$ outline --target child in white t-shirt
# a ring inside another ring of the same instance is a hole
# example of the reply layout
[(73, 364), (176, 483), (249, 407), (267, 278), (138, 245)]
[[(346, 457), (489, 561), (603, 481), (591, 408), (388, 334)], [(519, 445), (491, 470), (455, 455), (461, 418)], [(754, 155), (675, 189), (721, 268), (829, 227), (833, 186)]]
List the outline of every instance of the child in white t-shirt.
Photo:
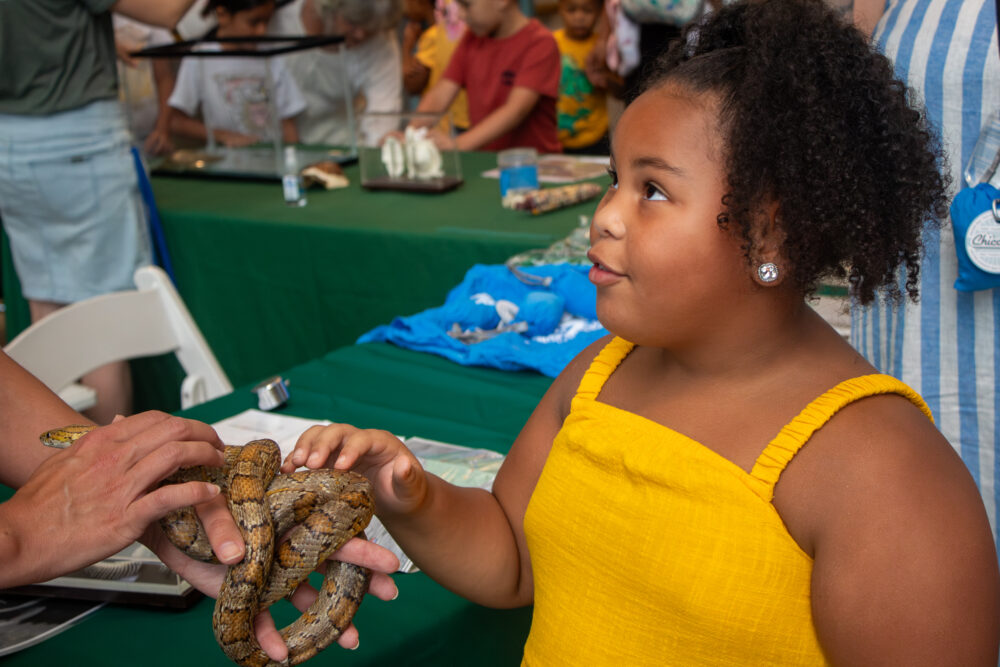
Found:
[[(183, 59), (169, 103), (171, 110), (170, 127), (174, 134), (206, 142), (210, 128), (216, 141), (227, 146), (243, 146), (274, 139), (272, 111), (281, 119), (282, 141), (296, 144), (299, 139), (294, 118), (306, 109), (305, 99), (280, 58), (196, 56)], [(217, 38), (264, 36), (275, 9), (275, 0), (210, 0), (204, 12), (214, 11), (218, 21)], [(219, 45), (204, 46), (204, 50), (227, 50), (254, 47), (236, 42), (224, 42)]]

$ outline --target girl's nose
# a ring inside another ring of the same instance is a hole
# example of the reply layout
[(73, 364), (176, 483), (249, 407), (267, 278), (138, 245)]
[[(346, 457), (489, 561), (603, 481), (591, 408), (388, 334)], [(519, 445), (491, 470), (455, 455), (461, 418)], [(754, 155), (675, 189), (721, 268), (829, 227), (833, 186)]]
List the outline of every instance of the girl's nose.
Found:
[(591, 242), (601, 237), (607, 237), (620, 238), (624, 236), (625, 230), (625, 222), (622, 209), (622, 197), (613, 190), (609, 190), (599, 203), (591, 221), (590, 234)]

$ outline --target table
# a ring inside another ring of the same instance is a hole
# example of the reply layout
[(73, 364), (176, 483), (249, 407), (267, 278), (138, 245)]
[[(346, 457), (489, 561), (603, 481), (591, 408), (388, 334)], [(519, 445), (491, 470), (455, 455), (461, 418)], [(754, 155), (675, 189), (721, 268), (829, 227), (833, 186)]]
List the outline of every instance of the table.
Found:
[[(376, 343), (342, 348), (286, 372), (291, 381), (291, 399), (284, 411), (297, 416), (349, 421), (359, 426), (385, 428), (400, 435), (425, 437), (505, 452), (552, 379), (531, 372), (514, 373), (461, 366), (434, 356)], [(492, 610), (471, 603), (441, 588), (422, 573), (394, 575), (400, 591), (399, 599), (387, 603), (368, 596), (355, 618), (361, 635), (360, 649), (351, 653), (333, 646), (307, 665), (518, 665), (530, 622), (530, 609)], [(211, 631), (212, 601), (206, 598), (187, 611), (108, 606), (64, 633), (4, 659), (4, 667), (69, 664), (80, 665), (141, 665), (152, 667), (185, 664), (231, 666), (216, 644)], [(186, 411), (185, 415), (211, 422), (256, 406), (249, 387), (243, 387), (229, 395)]]
[[(442, 303), (449, 289), (458, 283), (473, 263), (501, 263), (514, 253), (551, 244), (571, 231), (582, 215), (590, 215), (597, 204), (591, 201), (537, 217), (500, 207), (497, 181), (479, 175), (495, 165), (495, 153), (462, 153), (464, 186), (445, 194), (363, 191), (357, 165), (345, 169), (352, 184), (344, 190), (310, 191), (307, 207), (287, 207), (279, 184), (159, 177), (152, 181), (180, 293), (234, 386), (252, 382), (355, 341), (359, 335), (395, 316), (410, 314)], [(13, 336), (30, 321), (6, 250), (3, 279), (8, 308), (8, 335)], [(180, 405), (156, 403), (155, 407), (174, 411)]]

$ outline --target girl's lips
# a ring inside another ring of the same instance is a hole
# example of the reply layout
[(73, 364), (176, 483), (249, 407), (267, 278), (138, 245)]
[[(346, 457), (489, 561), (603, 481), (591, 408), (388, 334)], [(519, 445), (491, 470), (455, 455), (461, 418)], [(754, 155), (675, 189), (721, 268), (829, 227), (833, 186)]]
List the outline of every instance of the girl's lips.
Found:
[(596, 261), (588, 273), (589, 280), (597, 286), (610, 285), (622, 279), (623, 275), (609, 269)]

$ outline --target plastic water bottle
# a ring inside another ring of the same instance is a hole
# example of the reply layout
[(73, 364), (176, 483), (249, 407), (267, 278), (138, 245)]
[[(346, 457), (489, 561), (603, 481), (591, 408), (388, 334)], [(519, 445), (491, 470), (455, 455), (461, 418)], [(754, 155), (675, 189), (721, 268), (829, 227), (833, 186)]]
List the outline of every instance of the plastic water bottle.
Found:
[(307, 201), (301, 175), (299, 171), (296, 150), (295, 146), (286, 146), (284, 149), (284, 167), (282, 181), (284, 198), (287, 205), (298, 207), (305, 206)]

